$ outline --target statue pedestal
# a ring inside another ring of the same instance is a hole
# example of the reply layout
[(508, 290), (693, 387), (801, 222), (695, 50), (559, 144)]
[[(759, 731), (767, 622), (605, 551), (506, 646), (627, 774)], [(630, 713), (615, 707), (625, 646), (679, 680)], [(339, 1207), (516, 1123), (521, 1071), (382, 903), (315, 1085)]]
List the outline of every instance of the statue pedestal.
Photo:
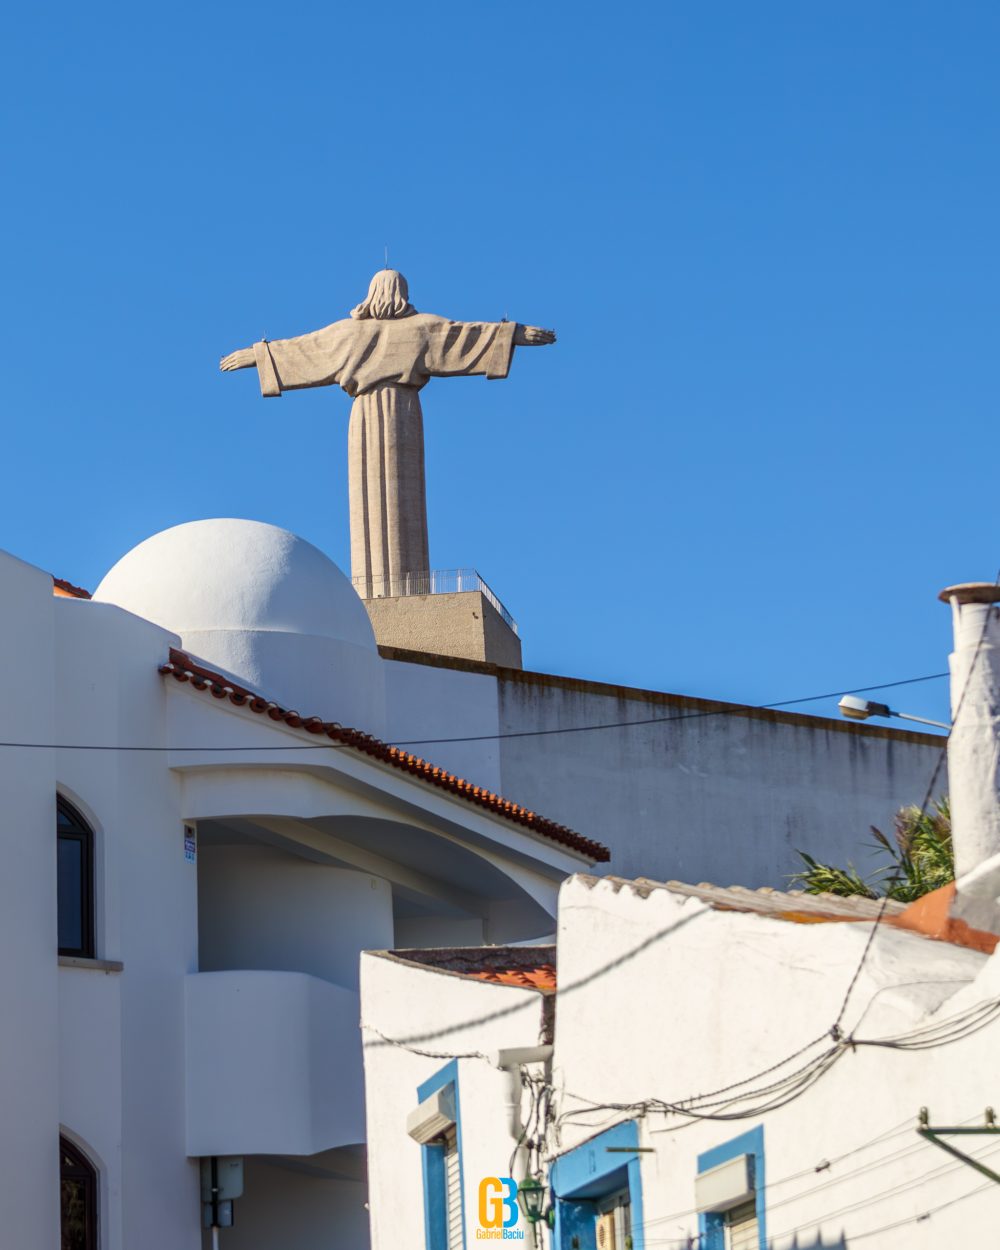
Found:
[(485, 662), (504, 667), (522, 669), (521, 639), (480, 590), (363, 599), (378, 643), (382, 646)]

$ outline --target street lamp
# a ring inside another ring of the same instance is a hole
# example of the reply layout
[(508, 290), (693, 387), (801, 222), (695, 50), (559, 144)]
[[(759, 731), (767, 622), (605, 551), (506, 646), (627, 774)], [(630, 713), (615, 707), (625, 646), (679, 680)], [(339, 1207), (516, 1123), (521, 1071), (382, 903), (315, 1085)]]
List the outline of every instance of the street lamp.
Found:
[(537, 1178), (527, 1177), (518, 1185), (517, 1200), (527, 1220), (533, 1225), (544, 1218), (545, 1211), (546, 1188)]
[(865, 720), (873, 716), (899, 718), (948, 730), (952, 729), (950, 724), (892, 710), (886, 704), (864, 699), (848, 694), (840, 699), (838, 706), (844, 717), (855, 720)]

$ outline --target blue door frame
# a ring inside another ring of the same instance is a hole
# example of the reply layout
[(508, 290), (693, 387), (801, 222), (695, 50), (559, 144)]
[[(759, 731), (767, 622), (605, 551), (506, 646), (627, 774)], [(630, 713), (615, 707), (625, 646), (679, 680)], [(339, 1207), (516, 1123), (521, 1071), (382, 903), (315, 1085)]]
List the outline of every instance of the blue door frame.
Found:
[(627, 1121), (604, 1132), (560, 1156), (551, 1165), (549, 1177), (555, 1209), (554, 1246), (559, 1250), (574, 1250), (574, 1238), (578, 1250), (596, 1250), (595, 1222), (598, 1200), (626, 1187), (630, 1197), (633, 1250), (644, 1250), (643, 1213), (638, 1127), (635, 1121)]

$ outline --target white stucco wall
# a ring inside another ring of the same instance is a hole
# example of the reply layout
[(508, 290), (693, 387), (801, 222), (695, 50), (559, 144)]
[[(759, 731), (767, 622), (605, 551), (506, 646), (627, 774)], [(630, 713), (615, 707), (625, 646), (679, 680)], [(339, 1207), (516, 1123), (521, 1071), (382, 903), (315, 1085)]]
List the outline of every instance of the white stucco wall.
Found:
[(383, 666), (370, 649), (322, 636), (261, 630), (188, 630), (180, 635), (186, 651), (212, 669), (233, 675), (243, 685), (305, 716), (315, 716), (362, 728), (379, 737), (384, 734)]
[[(424, 1245), (424, 1207), (420, 1147), (406, 1132), (407, 1114), (419, 1104), (417, 1088), (447, 1065), (449, 1055), (480, 1054), (458, 1060), (457, 1092), (459, 1105), (466, 1243), (470, 1248), (476, 1244), (479, 1181), (486, 1176), (507, 1176), (513, 1145), (506, 1116), (507, 1076), (490, 1062), (491, 1053), (503, 1048), (538, 1046), (543, 1028), (543, 997), (536, 991), (486, 983), (424, 968), (375, 953), (362, 956), (361, 998), (368, 1127), (369, 1193), (373, 1250), (393, 1250)], [(406, 1046), (441, 1056), (420, 1055)]]
[[(60, 1046), (58, 1093), (61, 1125), (71, 1139), (87, 1154), (98, 1169), (101, 1194), (102, 1225), (108, 1247), (124, 1247), (123, 1212), (123, 1163), (122, 978), (120, 973), (70, 968), (59, 968), (59, 1012), (61, 1037), (66, 1041)], [(143, 1148), (135, 1137), (131, 1138), (136, 1148)]]
[[(81, 1146), (99, 1163), (107, 1250), (141, 1244), (163, 1250), (197, 1246), (196, 1172), (185, 1151), (183, 993), (185, 975), (197, 968), (196, 868), (185, 861), (178, 784), (162, 751), (63, 750), (57, 752), (56, 783), (90, 822), (96, 833), (96, 955), (125, 963), (122, 973), (60, 967), (60, 1116)], [(62, 743), (166, 747), (166, 696), (156, 668), (171, 643), (171, 635), (112, 606), (52, 598), (57, 634), (49, 659), (58, 692), (57, 740)]]
[(201, 846), (199, 884), (200, 971), (206, 972), (228, 969), (264, 969), (304, 972), (345, 987), (357, 988), (360, 950), (385, 947), (393, 941), (392, 894), (388, 882), (369, 874), (324, 866), (260, 845)]
[[(500, 745), (495, 737), (499, 721), (498, 688), (494, 679), (478, 673), (397, 661), (385, 661), (386, 719), (386, 737), (394, 743), (416, 742), (406, 748), (474, 783), (502, 793), (500, 767)], [(456, 738), (472, 739), (464, 742), (434, 740)]]
[[(0, 873), (0, 933), (7, 956), (0, 973), (3, 1009), (0, 1013), (0, 1105), (3, 1109), (0, 1136), (0, 1209), (4, 1239), (24, 1250), (49, 1250), (58, 1238), (58, 1213), (50, 1198), (58, 1189), (59, 1081), (56, 898), (55, 791), (56, 771), (53, 751), (0, 749), (0, 791), (3, 795), (2, 837), (4, 870)], [(0, 702), (0, 739), (6, 742), (53, 742), (55, 730), (56, 695), (51, 657), (54, 644), (54, 614), (50, 578), (6, 554), (0, 552), (0, 654), (4, 655)]]
[(335, 1147), (365, 1141), (358, 994), (315, 977), (295, 972), (252, 971), (199, 973), (186, 979), (187, 1151), (192, 1156), (267, 1155), (309, 1155)]
[[(283, 1166), (280, 1162), (253, 1158), (245, 1161), (244, 1194), (236, 1203), (235, 1226), (220, 1233), (220, 1245), (231, 1250), (366, 1250), (368, 1239), (367, 1189), (363, 1182), (347, 1179), (334, 1179), (312, 1173), (309, 1160), (294, 1160)], [(210, 1237), (206, 1232), (203, 1242), (205, 1250), (210, 1248)]]

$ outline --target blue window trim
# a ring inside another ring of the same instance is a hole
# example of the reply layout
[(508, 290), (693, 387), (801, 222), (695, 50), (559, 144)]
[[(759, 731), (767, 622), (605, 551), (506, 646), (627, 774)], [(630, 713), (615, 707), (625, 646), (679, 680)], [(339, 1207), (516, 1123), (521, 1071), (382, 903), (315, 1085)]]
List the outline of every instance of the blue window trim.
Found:
[[(559, 1250), (569, 1250), (575, 1236), (581, 1250), (596, 1250), (595, 1213), (594, 1200), (627, 1186), (630, 1198), (632, 1239), (633, 1250), (644, 1250), (643, 1210), (638, 1127), (636, 1121), (628, 1121), (611, 1128), (557, 1158), (550, 1168), (549, 1178), (556, 1214), (553, 1244)], [(617, 1148), (612, 1154), (607, 1147)]]
[[(421, 1146), (424, 1206), (425, 1250), (447, 1250), (447, 1223), (445, 1201), (444, 1147), (437, 1143), (429, 1143)], [(462, 1132), (459, 1097), (458, 1060), (453, 1060), (417, 1087), (418, 1102), (422, 1102), (441, 1089), (449, 1085), (453, 1086), (459, 1174), (463, 1250), (466, 1244), (465, 1227), (465, 1191), (462, 1150)]]
[[(766, 1225), (766, 1190), (764, 1144), (764, 1127), (760, 1125), (737, 1137), (697, 1155), (698, 1174), (703, 1173), (740, 1155), (748, 1154), (753, 1155), (756, 1216), (758, 1224), (758, 1243), (760, 1250), (767, 1250)], [(703, 1250), (722, 1250), (724, 1243), (723, 1236), (724, 1214), (704, 1213), (699, 1216), (699, 1233)]]

